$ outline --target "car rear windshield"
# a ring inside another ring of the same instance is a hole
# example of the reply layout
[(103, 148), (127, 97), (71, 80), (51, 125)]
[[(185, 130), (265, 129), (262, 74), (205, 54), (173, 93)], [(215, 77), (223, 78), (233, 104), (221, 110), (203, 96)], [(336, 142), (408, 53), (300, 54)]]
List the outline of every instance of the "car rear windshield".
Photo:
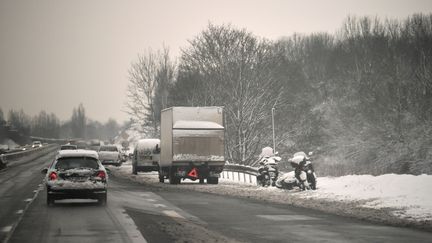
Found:
[(87, 157), (72, 157), (68, 158), (60, 158), (55, 165), (56, 170), (66, 170), (80, 168), (86, 168), (97, 169), (100, 167), (99, 166), (96, 159)]
[(73, 145), (64, 145), (66, 146), (61, 146), (61, 148), (59, 149), (64, 150), (73, 150), (77, 149), (77, 147)]
[(116, 152), (118, 151), (117, 147), (113, 146), (102, 146), (104, 147), (100, 147), (100, 151), (105, 151)]

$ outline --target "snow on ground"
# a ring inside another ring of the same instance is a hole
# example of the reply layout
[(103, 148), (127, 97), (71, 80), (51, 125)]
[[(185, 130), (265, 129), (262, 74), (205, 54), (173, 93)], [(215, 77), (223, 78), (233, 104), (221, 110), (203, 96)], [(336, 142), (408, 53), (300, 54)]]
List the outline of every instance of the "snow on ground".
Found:
[(381, 176), (361, 175), (354, 175), (339, 177), (323, 177), (318, 180), (319, 189), (313, 192), (307, 193), (306, 198), (314, 198), (349, 201), (364, 201), (363, 207), (367, 207), (379, 209), (386, 208), (395, 208), (394, 214), (400, 217), (411, 218), (417, 220), (432, 220), (432, 176), (428, 175), (421, 175), (417, 176), (411, 175), (406, 175), (386, 174)]
[(404, 175), (388, 174), (379, 176), (363, 175), (352, 175), (340, 177), (318, 177), (318, 189), (313, 191), (283, 190), (273, 187), (260, 187), (227, 180), (220, 178), (220, 183), (216, 185), (200, 184), (196, 181), (186, 180), (179, 185), (162, 184), (158, 182), (157, 172), (143, 173), (136, 175), (131, 174), (131, 165), (127, 163), (118, 168), (110, 167), (112, 174), (156, 187), (192, 190), (225, 195), (249, 198), (316, 209), (332, 213), (395, 225), (410, 226), (432, 229), (432, 175)]
[(14, 141), (10, 139), (6, 139), (2, 141), (1, 141), (0, 145), (0, 149), (6, 149), (4, 150), (11, 149), (18, 147), (20, 146), (14, 142)]

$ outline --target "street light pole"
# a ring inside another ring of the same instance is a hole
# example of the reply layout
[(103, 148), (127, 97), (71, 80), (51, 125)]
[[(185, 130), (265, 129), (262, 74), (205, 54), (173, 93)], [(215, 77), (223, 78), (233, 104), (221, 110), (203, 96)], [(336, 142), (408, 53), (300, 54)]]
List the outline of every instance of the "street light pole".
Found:
[(272, 107), (272, 122), (273, 138), (273, 153), (276, 153), (275, 140), (275, 130), (274, 119), (274, 115), (275, 109), (276, 108)]

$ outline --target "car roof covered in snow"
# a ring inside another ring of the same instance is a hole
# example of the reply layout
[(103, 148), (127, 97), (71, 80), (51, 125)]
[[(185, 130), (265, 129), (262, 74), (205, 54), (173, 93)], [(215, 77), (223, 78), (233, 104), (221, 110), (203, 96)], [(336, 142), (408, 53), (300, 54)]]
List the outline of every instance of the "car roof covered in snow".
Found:
[(91, 157), (97, 159), (98, 159), (98, 154), (96, 151), (88, 150), (78, 149), (76, 150), (60, 150), (58, 154), (57, 155), (57, 159), (61, 158), (70, 157)]

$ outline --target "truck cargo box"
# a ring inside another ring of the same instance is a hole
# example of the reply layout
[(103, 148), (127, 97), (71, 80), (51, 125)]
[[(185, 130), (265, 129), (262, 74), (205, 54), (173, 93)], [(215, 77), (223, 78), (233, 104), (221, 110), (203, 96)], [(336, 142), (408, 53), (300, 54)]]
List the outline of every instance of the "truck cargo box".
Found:
[(222, 107), (173, 107), (162, 111), (161, 120), (161, 160), (160, 162), (161, 166), (168, 166), (172, 163), (193, 161), (224, 162), (224, 141), (223, 112)]
[(165, 175), (170, 170), (177, 169), (186, 171), (190, 168), (200, 167), (202, 171), (206, 170), (206, 176), (215, 170), (219, 174), (225, 162), (224, 157), (224, 140), (223, 107), (172, 107), (162, 111), (161, 116), (161, 155), (159, 165), (161, 168), (161, 173)]

